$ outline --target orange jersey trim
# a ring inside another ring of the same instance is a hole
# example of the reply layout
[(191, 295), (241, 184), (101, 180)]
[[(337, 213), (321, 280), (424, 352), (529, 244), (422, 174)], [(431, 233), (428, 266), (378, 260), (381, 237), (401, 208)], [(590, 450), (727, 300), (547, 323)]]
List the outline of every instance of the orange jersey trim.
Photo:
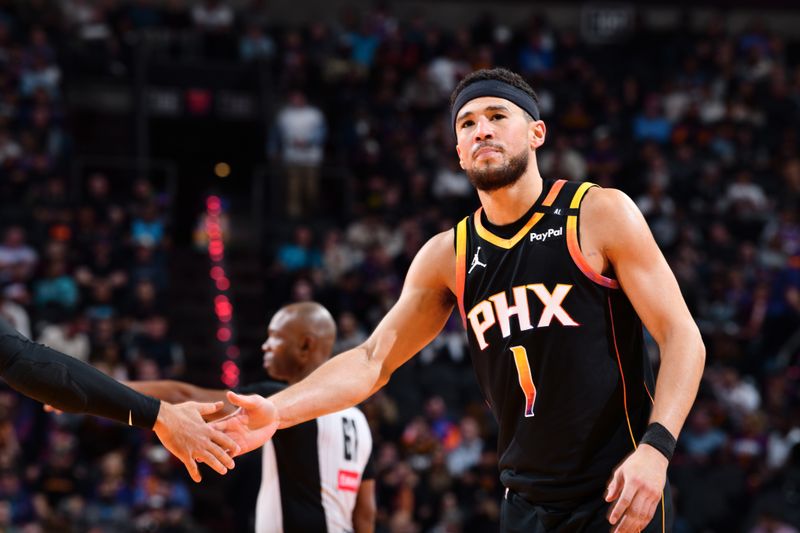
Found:
[(654, 399), (652, 395), (649, 390), (648, 386), (647, 385), (645, 381), (644, 386), (648, 396), (653, 404), (654, 404)]
[[(524, 226), (515, 235), (508, 239), (502, 238), (493, 234), (483, 226), (480, 217), (483, 208), (481, 207), (475, 212), (474, 219), (475, 227), (478, 234), (481, 238), (500, 248), (509, 249), (516, 245), (545, 214), (540, 212), (535, 212)], [(542, 203), (543, 206), (551, 206), (557, 197), (567, 180), (562, 179), (554, 182), (547, 195)]]
[(570, 209), (575, 209), (579, 208), (581, 202), (584, 196), (589, 189), (596, 186), (596, 185), (590, 182), (583, 182), (576, 191), (571, 201), (570, 205)]
[[(615, 289), (619, 289), (619, 285), (618, 281), (604, 276), (593, 269), (586, 259), (581, 250), (578, 238), (578, 215), (571, 215), (567, 217), (567, 234), (566, 238), (569, 253), (575, 263), (584, 275), (594, 282), (605, 287)], [(584, 196), (589, 189), (597, 185), (589, 182), (585, 182), (579, 186), (572, 199), (570, 205), (570, 209), (578, 209)]]
[(456, 230), (456, 294), (458, 307), (465, 330), (467, 326), (464, 304), (464, 294), (466, 275), (466, 251), (467, 229), (467, 216), (458, 223)]
[(628, 428), (634, 450), (636, 450), (637, 446), (635, 438), (633, 434), (627, 404), (627, 390), (625, 380), (624, 372), (622, 367), (621, 358), (618, 347), (616, 338), (613, 314), (610, 295), (607, 300), (608, 304), (611, 326), (613, 343), (618, 363), (618, 366), (622, 383), (623, 391), (623, 404)]
[(548, 194), (541, 205), (550, 207), (554, 202), (556, 198), (565, 184), (567, 180), (562, 179), (556, 181), (551, 188)]
[(567, 244), (570, 255), (575, 263), (584, 275), (594, 282), (605, 287), (613, 289), (619, 289), (619, 285), (618, 281), (607, 277), (597, 273), (587, 261), (580, 248), (577, 235), (577, 216), (569, 215), (567, 222)]

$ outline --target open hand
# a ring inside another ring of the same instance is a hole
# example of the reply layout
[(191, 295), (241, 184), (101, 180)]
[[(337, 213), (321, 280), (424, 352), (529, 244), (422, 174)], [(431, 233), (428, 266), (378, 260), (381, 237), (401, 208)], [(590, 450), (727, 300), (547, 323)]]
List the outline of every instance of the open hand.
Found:
[(162, 401), (157, 420), (153, 428), (164, 446), (174, 455), (183, 462), (192, 479), (196, 482), (202, 481), (196, 461), (206, 463), (217, 472), (224, 475), (235, 466), (232, 458), (239, 452), (237, 444), (234, 440), (205, 422), (202, 417), (216, 412), (222, 408), (223, 402), (210, 403), (188, 402), (174, 405)]
[(239, 395), (229, 391), (226, 396), (232, 404), (239, 407), (234, 413), (211, 424), (216, 429), (223, 432), (233, 440), (239, 446), (238, 456), (260, 447), (272, 437), (279, 425), (278, 410), (270, 400), (258, 395)]

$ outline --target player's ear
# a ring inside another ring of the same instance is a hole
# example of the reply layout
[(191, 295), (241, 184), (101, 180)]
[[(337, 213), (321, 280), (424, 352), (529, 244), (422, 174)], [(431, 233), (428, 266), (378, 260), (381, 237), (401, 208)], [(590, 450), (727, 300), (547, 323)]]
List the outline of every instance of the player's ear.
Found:
[(546, 124), (541, 120), (538, 120), (529, 122), (528, 132), (530, 148), (537, 149), (544, 143), (546, 136)]

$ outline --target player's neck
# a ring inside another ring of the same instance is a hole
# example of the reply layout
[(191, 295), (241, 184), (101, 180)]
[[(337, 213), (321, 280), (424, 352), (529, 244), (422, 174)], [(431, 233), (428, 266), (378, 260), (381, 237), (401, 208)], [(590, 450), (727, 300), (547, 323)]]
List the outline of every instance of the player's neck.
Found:
[(507, 187), (493, 191), (478, 191), (481, 204), (490, 223), (497, 225), (505, 225), (516, 221), (526, 213), (540, 195), (543, 187), (543, 181), (536, 167), (529, 169), (518, 181)]

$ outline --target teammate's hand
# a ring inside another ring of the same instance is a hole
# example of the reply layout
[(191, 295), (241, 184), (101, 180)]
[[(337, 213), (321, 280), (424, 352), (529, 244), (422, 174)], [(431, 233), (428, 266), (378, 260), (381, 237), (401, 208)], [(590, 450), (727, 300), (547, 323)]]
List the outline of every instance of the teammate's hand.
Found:
[(238, 456), (260, 447), (272, 437), (279, 425), (278, 410), (270, 400), (258, 395), (239, 395), (229, 391), (226, 396), (232, 404), (239, 407), (234, 413), (213, 423), (213, 427), (224, 432), (235, 441), (239, 448)]
[(668, 463), (667, 458), (654, 448), (643, 443), (616, 468), (607, 487), (605, 499), (609, 502), (615, 502), (610, 507), (608, 517), (613, 533), (635, 533), (643, 530), (651, 521), (662, 497), (666, 481), (666, 474)]
[(220, 410), (224, 402), (209, 403), (187, 402), (175, 405), (162, 401), (156, 422), (153, 428), (164, 446), (179, 459), (183, 462), (192, 479), (196, 482), (202, 481), (196, 461), (206, 463), (217, 472), (224, 475), (235, 466), (232, 458), (238, 453), (238, 447), (234, 440), (205, 422), (202, 417)]

